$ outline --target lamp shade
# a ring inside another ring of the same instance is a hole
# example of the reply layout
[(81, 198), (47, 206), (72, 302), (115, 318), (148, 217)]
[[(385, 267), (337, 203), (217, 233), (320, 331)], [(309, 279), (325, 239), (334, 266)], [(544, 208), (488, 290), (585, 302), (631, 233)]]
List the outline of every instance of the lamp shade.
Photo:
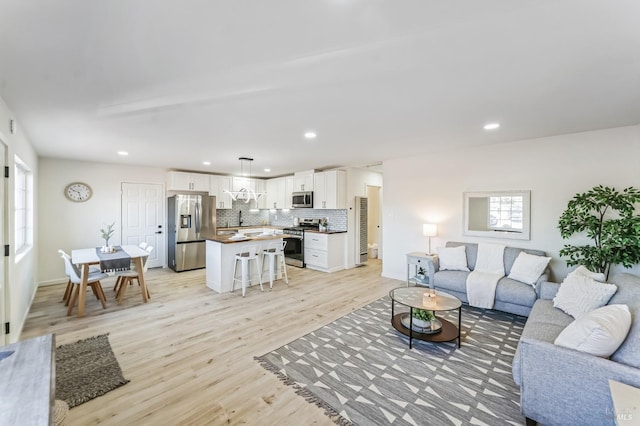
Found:
[(423, 224), (423, 234), (424, 236), (433, 237), (437, 235), (437, 225), (435, 224)]

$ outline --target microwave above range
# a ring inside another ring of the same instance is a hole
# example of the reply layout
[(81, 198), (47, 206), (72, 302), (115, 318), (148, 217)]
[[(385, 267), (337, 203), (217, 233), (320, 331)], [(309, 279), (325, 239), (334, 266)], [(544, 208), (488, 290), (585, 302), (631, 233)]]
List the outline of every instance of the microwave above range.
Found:
[(302, 192), (293, 192), (292, 197), (292, 208), (313, 208), (313, 191), (304, 191)]

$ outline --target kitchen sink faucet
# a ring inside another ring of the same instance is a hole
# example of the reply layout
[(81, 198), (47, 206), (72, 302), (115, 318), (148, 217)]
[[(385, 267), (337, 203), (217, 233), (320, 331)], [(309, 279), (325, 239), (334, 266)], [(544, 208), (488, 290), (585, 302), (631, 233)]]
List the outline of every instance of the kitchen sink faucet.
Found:
[(240, 209), (239, 214), (239, 225), (237, 226), (242, 226), (243, 222), (242, 216), (242, 212)]

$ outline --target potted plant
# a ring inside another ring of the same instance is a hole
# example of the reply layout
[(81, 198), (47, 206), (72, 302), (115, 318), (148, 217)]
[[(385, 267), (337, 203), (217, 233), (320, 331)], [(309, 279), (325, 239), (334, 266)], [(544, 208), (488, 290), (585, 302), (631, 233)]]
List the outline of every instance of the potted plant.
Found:
[(105, 248), (110, 250), (109, 241), (115, 231), (113, 228), (115, 224), (115, 222), (109, 225), (108, 225), (104, 228), (100, 229), (101, 236), (105, 241)]
[(435, 315), (433, 311), (421, 309), (413, 309), (413, 324), (418, 327), (427, 328), (431, 326), (431, 321), (435, 319)]
[(560, 256), (568, 258), (567, 265), (583, 265), (595, 272), (605, 273), (608, 279), (611, 264), (620, 264), (628, 268), (640, 262), (640, 215), (635, 213), (636, 206), (640, 201), (640, 191), (630, 186), (619, 192), (612, 188), (599, 185), (584, 193), (575, 195), (569, 202), (567, 208), (562, 214), (559, 220), (559, 227), (562, 238), (567, 239), (578, 233), (584, 233), (593, 240), (594, 245), (575, 245), (565, 244), (560, 251)]

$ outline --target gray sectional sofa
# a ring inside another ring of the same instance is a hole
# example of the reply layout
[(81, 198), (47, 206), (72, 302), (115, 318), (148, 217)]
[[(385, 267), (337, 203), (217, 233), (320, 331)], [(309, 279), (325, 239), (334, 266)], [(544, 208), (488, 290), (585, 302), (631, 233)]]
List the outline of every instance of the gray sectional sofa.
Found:
[[(534, 286), (504, 276), (497, 284), (494, 309), (519, 315), (528, 316), (534, 303), (539, 298), (541, 283), (549, 280), (549, 269), (547, 268)], [(468, 302), (466, 290), (466, 279), (469, 273), (465, 271), (454, 271), (446, 270), (440, 271), (438, 258), (436, 257), (433, 262), (428, 262), (427, 266), (430, 285), (436, 289), (444, 291), (457, 297), (464, 302)], [(524, 251), (529, 254), (543, 256), (547, 255), (542, 251), (510, 247), (506, 247), (504, 251), (504, 258), (505, 276), (509, 274), (514, 263), (520, 252)], [(478, 243), (447, 242), (445, 247), (457, 247), (462, 245), (466, 246), (467, 265), (470, 270), (474, 270), (477, 256)]]
[(527, 419), (527, 424), (541, 423), (545, 425), (616, 425), (616, 415), (625, 421), (630, 414), (636, 422), (640, 416), (640, 406), (623, 408), (623, 412), (616, 412), (613, 405), (608, 380), (610, 379), (640, 388), (640, 277), (627, 274), (619, 274), (608, 280), (619, 288), (607, 304), (625, 304), (629, 306), (632, 318), (632, 325), (625, 341), (609, 359), (602, 358), (555, 345), (554, 341), (561, 331), (575, 319), (554, 307), (552, 300), (559, 288), (560, 284), (544, 282), (541, 287), (541, 298), (535, 303), (524, 328), (513, 362), (513, 379), (521, 388), (521, 410)]

